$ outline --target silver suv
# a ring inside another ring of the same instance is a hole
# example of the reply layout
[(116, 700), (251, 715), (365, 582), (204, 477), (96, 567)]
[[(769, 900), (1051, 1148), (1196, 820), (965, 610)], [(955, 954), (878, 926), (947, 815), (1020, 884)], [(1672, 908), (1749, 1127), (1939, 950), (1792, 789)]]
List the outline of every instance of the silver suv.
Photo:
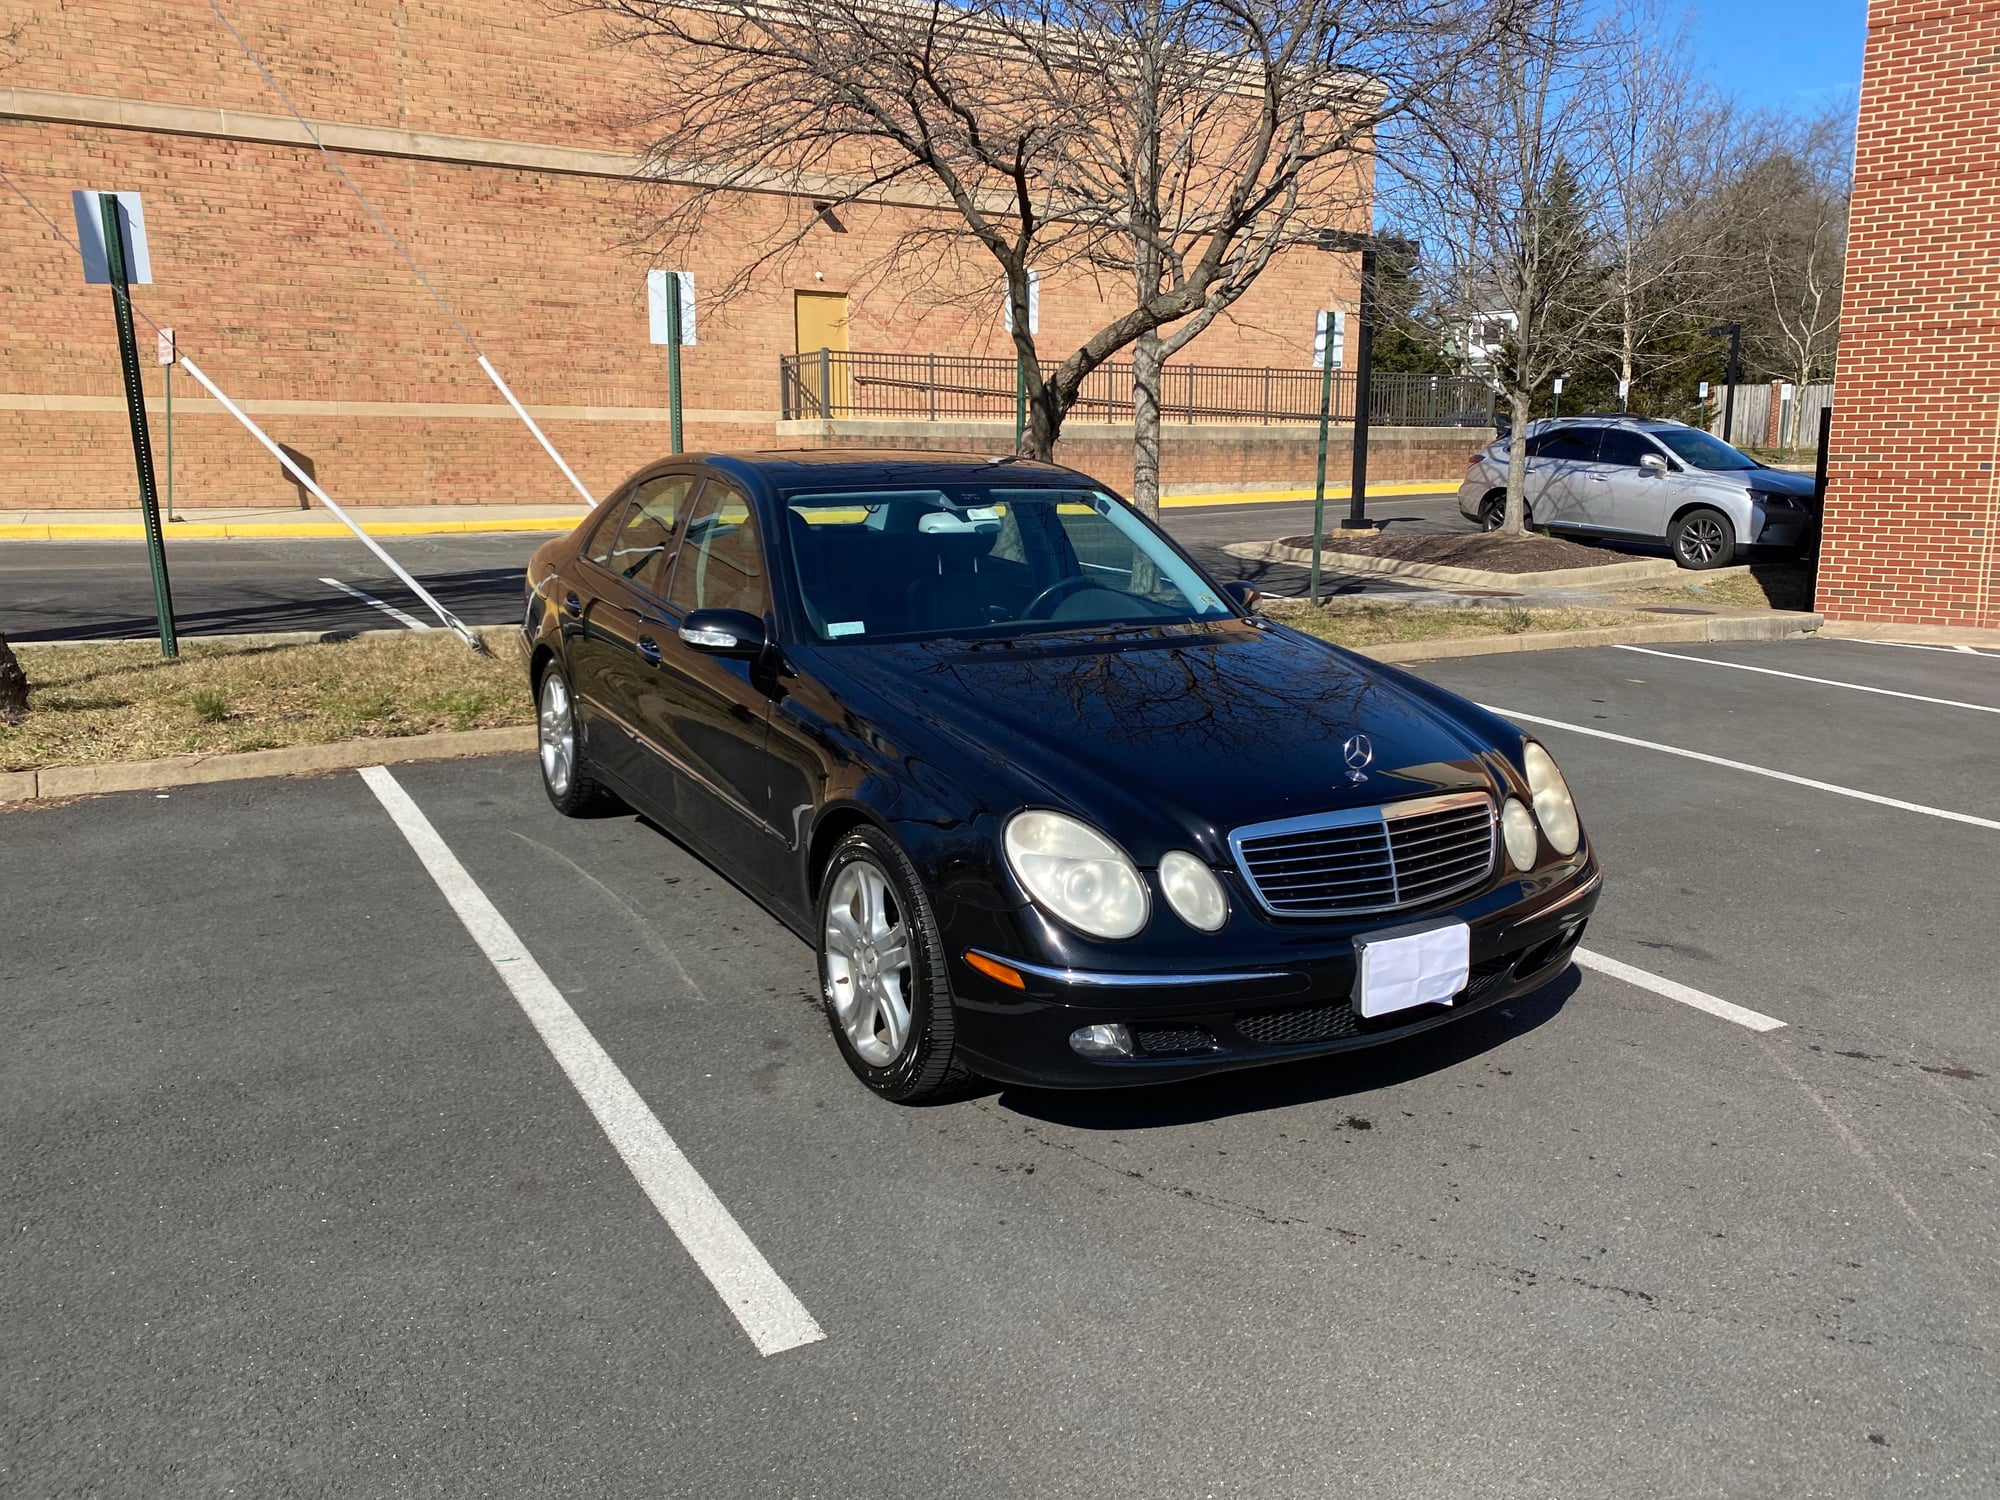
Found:
[[(1554, 532), (1665, 544), (1683, 568), (1710, 569), (1726, 566), (1743, 554), (1796, 554), (1809, 550), (1817, 538), (1819, 519), (1813, 477), (1766, 467), (1702, 430), (1672, 421), (1605, 417), (1538, 421), (1530, 426), (1525, 496), (1530, 524)], [(1474, 455), (1458, 494), (1460, 512), (1490, 531), (1500, 525), (1504, 510), (1508, 441), (1504, 437)]]

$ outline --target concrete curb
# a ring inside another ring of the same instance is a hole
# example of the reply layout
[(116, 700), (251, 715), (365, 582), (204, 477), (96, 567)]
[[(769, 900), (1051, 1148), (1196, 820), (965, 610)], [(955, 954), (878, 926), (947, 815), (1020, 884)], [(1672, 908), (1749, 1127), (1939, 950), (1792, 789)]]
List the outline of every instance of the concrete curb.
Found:
[[(1525, 589), (1619, 585), (1677, 576), (1687, 572), (1670, 558), (1649, 558), (1599, 566), (1526, 573), (1509, 573), (1413, 562), (1326, 550), (1321, 553), (1321, 570), (1488, 588)], [(1223, 550), (1230, 555), (1250, 560), (1310, 566), (1311, 549), (1286, 546), (1277, 542), (1226, 543)], [(1703, 582), (1748, 574), (1748, 564), (1691, 575)]]
[(168, 757), (148, 761), (48, 768), (37, 771), (0, 773), (0, 804), (344, 770), (366, 766), (519, 752), (534, 749), (537, 733), (531, 724), (396, 738), (363, 739), (251, 752)]
[[(362, 523), (362, 530), (372, 537), (529, 532), (561, 534), (573, 530), (582, 517), (574, 515), (566, 517), (536, 517), (474, 521), (404, 522)], [(194, 522), (173, 524), (164, 532), (168, 540), (210, 539), (350, 539), (353, 532), (339, 523), (220, 523)], [(18, 524), (0, 523), (0, 541), (145, 540), (145, 529), (140, 523), (56, 523)]]
[(1747, 616), (1713, 616), (1699, 619), (1515, 635), (1472, 637), (1345, 648), (1377, 661), (1396, 663), (1436, 659), (1634, 644), (1777, 640), (1817, 633), (1825, 621), (1817, 613), (1773, 612)]

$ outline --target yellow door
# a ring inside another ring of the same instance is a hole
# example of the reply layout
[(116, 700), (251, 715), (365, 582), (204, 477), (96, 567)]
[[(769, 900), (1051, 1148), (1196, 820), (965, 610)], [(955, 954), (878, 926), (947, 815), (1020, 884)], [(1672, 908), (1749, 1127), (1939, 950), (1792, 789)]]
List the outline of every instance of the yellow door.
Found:
[[(850, 382), (846, 358), (848, 351), (848, 298), (842, 293), (800, 291), (795, 293), (795, 329), (803, 400), (800, 409), (826, 417), (849, 415)], [(819, 357), (821, 350), (828, 351), (823, 369)]]

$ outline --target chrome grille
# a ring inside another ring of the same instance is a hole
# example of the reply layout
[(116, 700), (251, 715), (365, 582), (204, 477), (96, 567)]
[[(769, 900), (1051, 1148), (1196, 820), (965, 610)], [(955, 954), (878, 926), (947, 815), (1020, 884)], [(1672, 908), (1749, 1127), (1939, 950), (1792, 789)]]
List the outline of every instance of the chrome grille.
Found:
[(1496, 823), (1490, 796), (1471, 791), (1248, 826), (1232, 832), (1229, 840), (1240, 870), (1260, 903), (1275, 916), (1315, 916), (1361, 914), (1426, 904), (1478, 884), (1493, 868)]

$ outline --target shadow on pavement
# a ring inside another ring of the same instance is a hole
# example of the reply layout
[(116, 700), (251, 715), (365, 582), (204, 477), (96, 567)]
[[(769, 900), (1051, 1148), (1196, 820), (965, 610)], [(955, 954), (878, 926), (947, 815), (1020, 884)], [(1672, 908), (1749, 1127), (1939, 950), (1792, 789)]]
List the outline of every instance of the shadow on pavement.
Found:
[(1397, 1085), (1459, 1065), (1541, 1027), (1557, 1015), (1581, 984), (1573, 965), (1538, 990), (1421, 1035), (1352, 1052), (1154, 1086), (1096, 1091), (1038, 1090), (1009, 1087), (1000, 1091), (996, 1100), (1003, 1108), (1031, 1118), (1083, 1130), (1134, 1130), (1181, 1125), (1337, 1099)]

